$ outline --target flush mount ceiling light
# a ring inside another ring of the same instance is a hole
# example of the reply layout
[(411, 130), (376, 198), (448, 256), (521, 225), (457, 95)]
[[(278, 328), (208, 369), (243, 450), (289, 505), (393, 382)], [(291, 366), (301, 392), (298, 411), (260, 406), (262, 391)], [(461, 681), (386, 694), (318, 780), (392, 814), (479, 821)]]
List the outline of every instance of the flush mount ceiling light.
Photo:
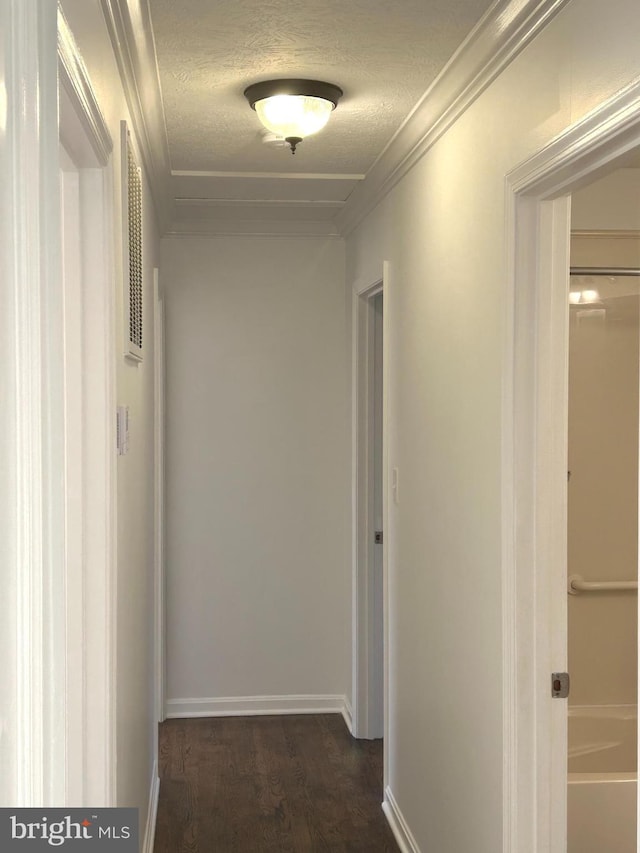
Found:
[(343, 92), (338, 86), (320, 81), (300, 79), (280, 79), (260, 82), (250, 86), (243, 92), (250, 105), (256, 112), (262, 124), (270, 131), (285, 139), (294, 154), (298, 144), (306, 137), (320, 131), (327, 123)]

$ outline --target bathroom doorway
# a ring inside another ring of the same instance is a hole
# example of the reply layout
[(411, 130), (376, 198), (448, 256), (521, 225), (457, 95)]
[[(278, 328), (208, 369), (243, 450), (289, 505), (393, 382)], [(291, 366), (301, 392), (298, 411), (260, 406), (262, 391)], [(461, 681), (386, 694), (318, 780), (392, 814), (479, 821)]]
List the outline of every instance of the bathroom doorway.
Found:
[(382, 280), (353, 292), (354, 380), (354, 507), (353, 700), (351, 728), (354, 737), (369, 739), (385, 738), (386, 664), (386, 626), (385, 622), (386, 568), (389, 535), (387, 491), (390, 486), (397, 501), (397, 471), (393, 475), (396, 479), (389, 485), (386, 473), (387, 446), (388, 344), (387, 326), (388, 272), (385, 263)]
[[(508, 264), (514, 275), (507, 296), (507, 346), (512, 356), (504, 382), (504, 429), (503, 654), (504, 690), (503, 742), (504, 764), (504, 835), (509, 851), (544, 850), (550, 853), (567, 853), (567, 741), (568, 699), (556, 696), (557, 673), (568, 671), (567, 591), (568, 427), (569, 288), (570, 244), (572, 197), (591, 183), (619, 169), (640, 166), (640, 86), (633, 85), (613, 98), (546, 147), (518, 165), (507, 177), (508, 203)], [(597, 853), (614, 849), (608, 841)]]
[(612, 172), (572, 195), (569, 308), (567, 559), (567, 617), (568, 669), (571, 679), (568, 716), (567, 853), (599, 853), (604, 850), (628, 853), (636, 851), (638, 632), (638, 473), (640, 358), (640, 162)]

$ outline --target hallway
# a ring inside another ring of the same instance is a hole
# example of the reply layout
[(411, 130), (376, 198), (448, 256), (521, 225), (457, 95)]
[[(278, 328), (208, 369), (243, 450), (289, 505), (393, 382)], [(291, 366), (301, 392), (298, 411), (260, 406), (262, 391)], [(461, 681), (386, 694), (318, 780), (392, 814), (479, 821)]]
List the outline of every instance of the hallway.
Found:
[(355, 740), (350, 736), (340, 714), (257, 717), (239, 717), (168, 720), (160, 726), (160, 795), (154, 853), (180, 853), (185, 850), (206, 853), (303, 853), (310, 851), (395, 853), (398, 849), (382, 811), (382, 741)]
[[(611, 238), (632, 246), (640, 234), (637, 194), (610, 216), (595, 194), (580, 223), (575, 196), (615, 173), (626, 192), (640, 168), (640, 4), (635, 0), (355, 0), (345, 3), (178, 0), (0, 0), (0, 429), (0, 561), (4, 606), (0, 643), (5, 675), (0, 693), (0, 805), (4, 808), (134, 808), (139, 814), (140, 853), (233, 853), (397, 850), (413, 853), (567, 853), (567, 709), (598, 698), (573, 696), (555, 696), (554, 673), (569, 673), (567, 553), (567, 345), (570, 310), (599, 329), (606, 311), (596, 286), (570, 291), (571, 233), (595, 249)], [(248, 93), (265, 84), (281, 88), (312, 116), (317, 106), (328, 125), (273, 135)], [(597, 643), (585, 608), (587, 633), (610, 678), (620, 660)], [(378, 336), (371, 296), (383, 292), (382, 335)], [(610, 466), (606, 442), (598, 439), (587, 455)], [(339, 101), (309, 94), (309, 86), (341, 90)], [(590, 531), (601, 531), (600, 514), (587, 502)], [(637, 488), (619, 516), (637, 515)], [(621, 692), (607, 702), (626, 707), (636, 699)], [(376, 361), (383, 393), (375, 394)]]

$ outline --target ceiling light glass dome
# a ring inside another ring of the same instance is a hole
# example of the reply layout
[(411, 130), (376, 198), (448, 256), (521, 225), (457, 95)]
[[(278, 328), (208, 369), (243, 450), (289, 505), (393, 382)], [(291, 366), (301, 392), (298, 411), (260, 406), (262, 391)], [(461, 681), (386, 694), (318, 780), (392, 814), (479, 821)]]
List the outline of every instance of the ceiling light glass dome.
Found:
[(289, 144), (293, 154), (299, 141), (323, 129), (343, 93), (337, 86), (319, 81), (303, 80), (273, 80), (255, 84), (247, 88), (244, 93), (251, 106), (256, 112), (264, 127), (285, 139)]

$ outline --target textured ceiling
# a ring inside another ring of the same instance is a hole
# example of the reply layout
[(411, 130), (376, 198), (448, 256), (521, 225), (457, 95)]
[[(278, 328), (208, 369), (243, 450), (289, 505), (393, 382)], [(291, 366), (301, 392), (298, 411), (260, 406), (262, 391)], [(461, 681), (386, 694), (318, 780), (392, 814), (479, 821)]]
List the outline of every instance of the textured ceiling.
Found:
[[(150, 0), (172, 169), (178, 171), (281, 173), (365, 174), (410, 111), (487, 8), (487, 0), (259, 0)], [(242, 96), (247, 84), (272, 77), (307, 77), (337, 83), (345, 95), (324, 132), (304, 140), (294, 158), (286, 149), (261, 142), (259, 121)]]

